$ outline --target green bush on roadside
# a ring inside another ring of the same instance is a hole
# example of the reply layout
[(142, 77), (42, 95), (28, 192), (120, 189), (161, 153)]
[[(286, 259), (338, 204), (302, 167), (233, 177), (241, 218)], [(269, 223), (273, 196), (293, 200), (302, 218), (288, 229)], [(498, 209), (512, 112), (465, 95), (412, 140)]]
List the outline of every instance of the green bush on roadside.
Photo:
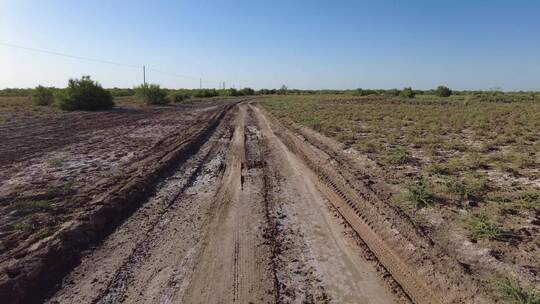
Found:
[(435, 91), (436, 95), (440, 97), (448, 97), (452, 95), (452, 92), (448, 87), (444, 86), (438, 86), (436, 90)]
[(406, 87), (408, 88), (404, 88), (399, 94), (400, 97), (409, 98), (414, 98), (416, 94), (416, 92), (410, 87)]
[(160, 86), (156, 84), (144, 84), (135, 88), (136, 94), (137, 97), (142, 100), (145, 104), (150, 105), (161, 105), (168, 104), (170, 101), (167, 95), (167, 90), (160, 88)]
[(52, 90), (52, 89), (39, 85), (33, 90), (32, 97), (32, 102), (36, 105), (42, 106), (46, 106), (51, 105), (54, 101), (54, 94)]
[(177, 92), (173, 92), (169, 94), (169, 100), (175, 103), (186, 103), (186, 99), (187, 101), (190, 97), (186, 92), (182, 92), (178, 91)]
[(85, 110), (89, 111), (100, 110), (106, 110), (111, 109), (114, 105), (113, 98), (110, 92), (106, 90), (97, 82), (90, 79), (90, 76), (82, 76), (82, 79), (71, 79), (69, 80), (67, 89), (60, 94), (57, 102), (59, 107), (63, 110), (71, 111), (78, 110)]

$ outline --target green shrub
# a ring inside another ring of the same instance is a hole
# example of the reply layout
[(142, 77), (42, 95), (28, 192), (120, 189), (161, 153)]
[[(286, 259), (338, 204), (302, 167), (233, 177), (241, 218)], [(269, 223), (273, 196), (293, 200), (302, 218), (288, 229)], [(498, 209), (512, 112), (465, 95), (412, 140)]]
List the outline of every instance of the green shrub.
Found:
[(30, 96), (32, 92), (31, 89), (10, 88), (5, 88), (5, 89), (0, 90), (0, 96), (5, 97), (25, 97)]
[(435, 94), (440, 97), (448, 97), (452, 95), (452, 92), (448, 87), (444, 86), (438, 86), (436, 90), (435, 89)]
[(400, 94), (400, 90), (396, 89), (390, 89), (384, 92), (387, 94), (393, 96), (399, 96)]
[(104, 110), (111, 109), (114, 105), (112, 95), (98, 83), (90, 79), (90, 76), (82, 76), (82, 79), (71, 79), (69, 80), (67, 89), (58, 97), (58, 104), (61, 109), (69, 111), (78, 110), (86, 110), (90, 111), (97, 110)]
[(400, 97), (409, 98), (414, 98), (416, 94), (416, 92), (410, 87), (406, 88), (404, 88), (399, 94)]
[(435, 196), (433, 192), (432, 188), (428, 181), (423, 177), (411, 184), (407, 188), (407, 199), (412, 202), (416, 204), (417, 207), (423, 207), (432, 204), (434, 201)]
[(503, 231), (498, 224), (485, 215), (474, 215), (467, 219), (465, 223), (465, 227), (469, 232), (471, 237), (478, 239), (492, 239), (497, 237), (501, 235)]
[(373, 90), (358, 88), (355, 90), (353, 90), (351, 94), (355, 96), (365, 96), (373, 94), (375, 94), (377, 93)]
[[(192, 91), (192, 96), (198, 98), (206, 98), (218, 96), (220, 95), (216, 89), (197, 89)], [(235, 92), (237, 92), (236, 89)], [(235, 96), (237, 95), (232, 95)]]
[(461, 178), (454, 177), (450, 177), (446, 183), (447, 192), (455, 197), (460, 200), (472, 200), (480, 198), (485, 192), (488, 186), (487, 178), (485, 176), (478, 174), (467, 174)]
[(392, 149), (387, 149), (384, 154), (379, 157), (382, 162), (394, 165), (404, 165), (408, 163), (410, 163), (414, 161), (414, 159), (411, 154), (411, 153), (404, 149), (400, 148), (396, 148)]
[(145, 104), (150, 105), (161, 105), (168, 104), (170, 101), (167, 96), (167, 90), (160, 88), (160, 86), (156, 84), (144, 84), (135, 88), (137, 98), (142, 99)]
[(32, 100), (35, 105), (43, 106), (47, 106), (52, 104), (54, 101), (54, 95), (52, 89), (44, 87), (40, 85), (33, 90), (32, 96)]
[(178, 92), (173, 92), (169, 94), (169, 100), (175, 103), (186, 103), (185, 101), (190, 98), (189, 94), (185, 93), (187, 92), (182, 92), (176, 91)]
[(235, 88), (230, 88), (228, 89), (223, 89), (218, 91), (219, 96), (238, 96), (239, 94), (238, 90), (234, 89)]
[(250, 96), (255, 94), (255, 91), (253, 89), (249, 88), (244, 88), (239, 91), (239, 93), (240, 95), (245, 96)]

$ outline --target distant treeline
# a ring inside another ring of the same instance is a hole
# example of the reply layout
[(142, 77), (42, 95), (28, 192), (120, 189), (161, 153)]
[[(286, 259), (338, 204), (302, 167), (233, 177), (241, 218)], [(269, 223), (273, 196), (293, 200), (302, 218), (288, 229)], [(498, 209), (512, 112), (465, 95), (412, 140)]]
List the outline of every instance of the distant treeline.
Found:
[[(362, 88), (346, 90), (310, 90), (290, 89), (283, 86), (278, 89), (264, 89), (256, 90), (249, 88), (236, 89), (232, 88), (224, 89), (163, 89), (171, 98), (173, 102), (193, 98), (203, 98), (223, 96), (240, 96), (263, 95), (272, 95), (276, 94), (287, 95), (310, 95), (317, 94), (361, 96), (379, 95), (380, 96), (397, 96), (409, 98), (413, 98), (419, 95), (434, 95), (442, 97), (447, 97), (451, 95), (463, 95), (474, 96), (476, 100), (489, 101), (511, 101), (540, 100), (540, 92), (526, 91), (513, 92), (472, 90), (462, 91), (455, 91), (443, 86), (429, 90), (421, 90), (409, 88), (399, 89), (362, 89)], [(7, 88), (0, 90), (0, 96), (7, 97), (12, 97), (31, 96), (35, 89), (29, 88)], [(135, 96), (137, 88), (115, 88), (106, 89), (115, 97), (126, 96)], [(48, 88), (55, 92), (61, 92), (65, 89), (59, 88)]]

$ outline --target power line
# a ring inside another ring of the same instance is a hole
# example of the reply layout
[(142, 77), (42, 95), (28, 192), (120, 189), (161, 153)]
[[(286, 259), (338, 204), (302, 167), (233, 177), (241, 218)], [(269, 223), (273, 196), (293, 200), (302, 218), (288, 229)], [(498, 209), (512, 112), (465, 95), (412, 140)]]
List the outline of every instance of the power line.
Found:
[[(59, 56), (69, 58), (87, 61), (100, 63), (113, 65), (126, 67), (140, 69), (142, 65), (129, 64), (94, 58), (82, 56), (73, 55), (60, 52), (28, 47), (9, 43), (1, 42), (0, 40), (0, 45), (8, 47), (26, 50), (36, 52)], [(146, 67), (146, 70), (168, 75), (177, 77), (190, 79), (194, 80), (198, 80), (200, 78), (170, 72), (157, 69), (150, 67)]]
[[(47, 54), (85, 61), (94, 62), (125, 67), (139, 69), (143, 68), (143, 74), (146, 74), (144, 70), (163, 74), (171, 76), (193, 80), (199, 80), (199, 87), (202, 87), (202, 79), (198, 77), (189, 76), (162, 70), (146, 66), (124, 63), (83, 56), (73, 55), (65, 53), (54, 51), (38, 48), (28, 47), (24, 46), (0, 41), (0, 45), (2, 46), (14, 48), (21, 49), (34, 52), (38, 52)], [(223, 86), (225, 89), (225, 82), (223, 82)], [(206, 80), (207, 82), (211, 82), (211, 80)]]
[(140, 65), (136, 65), (116, 62), (111, 61), (87, 57), (73, 55), (52, 51), (41, 49), (26, 47), (24, 46), (0, 42), (0, 46), (1, 45), (14, 48), (22, 49), (30, 51), (39, 52), (59, 56), (75, 59), (101, 63), (114, 65), (127, 67), (140, 69)]

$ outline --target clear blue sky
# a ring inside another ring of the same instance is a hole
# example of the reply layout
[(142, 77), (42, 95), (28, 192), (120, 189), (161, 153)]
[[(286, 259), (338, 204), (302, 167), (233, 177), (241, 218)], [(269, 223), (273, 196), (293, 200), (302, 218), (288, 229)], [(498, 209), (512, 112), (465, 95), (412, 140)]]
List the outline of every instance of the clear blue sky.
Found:
[[(444, 84), (456, 89), (487, 89), (499, 87), (505, 90), (540, 90), (540, 1), (487, 1), (399, 0), (389, 1), (260, 1), (256, 0), (246, 1), (99, 1), (0, 0), (0, 42), (137, 65), (145, 65), (192, 78), (185, 78), (148, 71), (148, 81), (167, 87), (198, 87), (201, 76), (205, 87), (216, 87), (221, 80), (228, 85), (274, 88), (283, 84), (296, 88), (388, 88), (409, 86), (425, 89)], [(0, 87), (28, 87), (38, 85), (65, 86), (68, 78), (88, 74), (106, 86), (132, 87), (142, 82), (142, 72), (137, 69), (83, 61), (0, 46)]]

